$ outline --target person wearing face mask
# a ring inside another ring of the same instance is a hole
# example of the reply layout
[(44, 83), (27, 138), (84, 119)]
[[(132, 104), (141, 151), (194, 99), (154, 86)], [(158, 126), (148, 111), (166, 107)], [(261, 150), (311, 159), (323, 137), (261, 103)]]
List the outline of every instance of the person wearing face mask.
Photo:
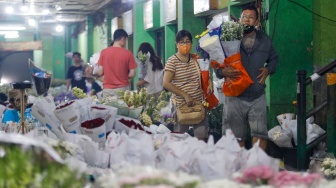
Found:
[[(252, 144), (260, 140), (260, 147), (264, 149), (266, 148), (268, 136), (266, 110), (265, 81), (268, 75), (275, 73), (276, 67), (278, 63), (278, 56), (270, 38), (264, 33), (262, 31), (256, 30), (256, 26), (259, 22), (257, 9), (253, 6), (248, 6), (243, 8), (240, 22), (245, 26), (243, 37), (240, 48), (241, 60), (243, 65), (253, 82), (243, 93), (236, 97), (229, 97), (225, 96), (224, 100), (222, 129), (224, 134), (225, 130), (230, 128), (238, 139), (241, 146), (245, 146), (245, 142), (248, 126), (250, 126), (252, 139)], [(240, 76), (241, 72), (230, 67), (217, 69), (215, 72), (218, 78), (229, 78), (234, 79)]]
[[(2, 123), (5, 124), (8, 122), (19, 123), (21, 119), (20, 116), (20, 106), (21, 102), (20, 95), (20, 90), (15, 89), (11, 89), (8, 91), (9, 105), (7, 109), (3, 115)], [(30, 112), (30, 108), (27, 108), (25, 111), (25, 117), (31, 116)], [(26, 95), (24, 95), (24, 104), (27, 105), (28, 96)]]
[[(185, 103), (189, 106), (193, 106), (195, 101), (202, 102), (203, 98), (203, 91), (199, 80), (200, 76), (200, 70), (198, 66), (197, 60), (193, 58), (192, 54), (190, 54), (192, 43), (192, 37), (190, 32), (186, 30), (182, 30), (177, 33), (176, 38), (176, 44), (178, 52), (173, 55), (167, 60), (163, 80), (163, 86), (168, 90), (173, 93), (172, 97), (174, 105), (174, 116), (176, 124), (174, 126), (174, 132), (178, 132), (183, 133), (188, 131), (190, 126), (193, 126), (194, 136), (201, 140), (207, 140), (208, 136), (208, 123), (206, 118), (200, 123), (196, 125), (179, 125), (177, 121), (176, 107), (180, 105)], [(209, 78), (209, 86), (207, 89), (207, 93), (213, 93), (213, 87), (212, 82)]]

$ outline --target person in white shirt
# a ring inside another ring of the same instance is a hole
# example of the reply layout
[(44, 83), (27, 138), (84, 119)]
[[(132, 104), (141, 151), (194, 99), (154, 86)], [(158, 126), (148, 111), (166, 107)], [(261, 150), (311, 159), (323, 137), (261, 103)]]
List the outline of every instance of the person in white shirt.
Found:
[(146, 57), (150, 59), (149, 60), (142, 62), (140, 62), (146, 70), (142, 70), (142, 78), (136, 83), (137, 89), (141, 89), (139, 88), (144, 87), (147, 89), (147, 93), (150, 95), (154, 95), (155, 97), (159, 96), (163, 89), (162, 83), (163, 79), (164, 66), (163, 65), (161, 61), (161, 58), (156, 55), (153, 48), (149, 43), (145, 42), (139, 45), (138, 54), (140, 51), (144, 54), (150, 54)]

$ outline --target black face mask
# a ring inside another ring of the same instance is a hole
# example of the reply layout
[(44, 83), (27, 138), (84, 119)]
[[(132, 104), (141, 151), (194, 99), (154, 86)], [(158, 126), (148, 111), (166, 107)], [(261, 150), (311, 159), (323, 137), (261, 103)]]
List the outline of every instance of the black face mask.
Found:
[(244, 34), (247, 34), (252, 32), (256, 29), (255, 28), (254, 26), (245, 26), (244, 29)]

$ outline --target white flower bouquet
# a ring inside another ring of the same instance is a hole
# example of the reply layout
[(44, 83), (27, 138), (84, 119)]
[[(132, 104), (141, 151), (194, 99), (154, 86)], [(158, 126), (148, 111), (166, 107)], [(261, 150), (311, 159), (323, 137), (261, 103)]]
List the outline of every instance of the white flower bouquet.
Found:
[(328, 157), (324, 159), (321, 165), (322, 168), (321, 169), (322, 172), (327, 179), (335, 179), (336, 177), (336, 159), (334, 158)]
[(253, 82), (247, 72), (243, 66), (241, 61), (240, 48), (241, 40), (243, 36), (243, 32), (244, 28), (240, 23), (229, 21), (224, 21), (221, 25), (221, 29), (220, 36), (221, 44), (224, 50), (223, 50), (225, 57), (224, 63), (222, 64), (213, 61), (211, 65), (214, 69), (219, 68), (231, 67), (241, 71), (240, 77), (236, 79), (225, 78), (225, 81), (222, 88), (223, 93), (227, 96), (238, 96), (253, 83)]
[(200, 48), (204, 50), (209, 54), (211, 62), (211, 67), (215, 69), (228, 67), (229, 66), (242, 72), (240, 78), (234, 79), (225, 78), (225, 81), (222, 88), (223, 93), (227, 96), (238, 96), (254, 82), (251, 79), (243, 66), (241, 61), (240, 48), (241, 40), (243, 36), (244, 26), (237, 22), (230, 21), (226, 21), (215, 19), (209, 25), (207, 31), (202, 33), (199, 40)]
[(150, 53), (148, 52), (147, 54), (142, 52), (143, 51), (139, 51), (136, 57), (136, 61), (139, 68), (139, 79), (144, 79), (147, 73), (148, 61), (149, 63), (150, 57)]

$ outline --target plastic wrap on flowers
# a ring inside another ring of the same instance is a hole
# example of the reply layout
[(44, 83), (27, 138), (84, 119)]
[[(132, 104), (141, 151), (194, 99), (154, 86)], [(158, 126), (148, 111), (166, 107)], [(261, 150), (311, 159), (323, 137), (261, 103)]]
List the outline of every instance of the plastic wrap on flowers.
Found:
[(81, 132), (86, 135), (88, 136), (94, 141), (98, 143), (100, 147), (103, 147), (105, 143), (106, 139), (106, 129), (105, 122), (104, 120), (100, 118), (95, 118), (97, 119), (88, 120), (82, 123), (81, 124)]
[(62, 122), (64, 128), (67, 132), (76, 134), (81, 133), (80, 130), (80, 112), (78, 109), (76, 101), (71, 101), (63, 103), (59, 105), (58, 105), (54, 111), (54, 113), (58, 119)]
[(225, 58), (221, 44), (218, 36), (216, 35), (209, 37), (209, 35), (204, 35), (200, 40), (200, 47), (208, 53), (209, 53), (211, 59), (216, 61), (220, 63), (223, 63)]
[(37, 95), (41, 96), (47, 93), (50, 87), (51, 83), (51, 74), (50, 74), (43, 70), (35, 66), (32, 60), (29, 59), (29, 67), (32, 78)]

